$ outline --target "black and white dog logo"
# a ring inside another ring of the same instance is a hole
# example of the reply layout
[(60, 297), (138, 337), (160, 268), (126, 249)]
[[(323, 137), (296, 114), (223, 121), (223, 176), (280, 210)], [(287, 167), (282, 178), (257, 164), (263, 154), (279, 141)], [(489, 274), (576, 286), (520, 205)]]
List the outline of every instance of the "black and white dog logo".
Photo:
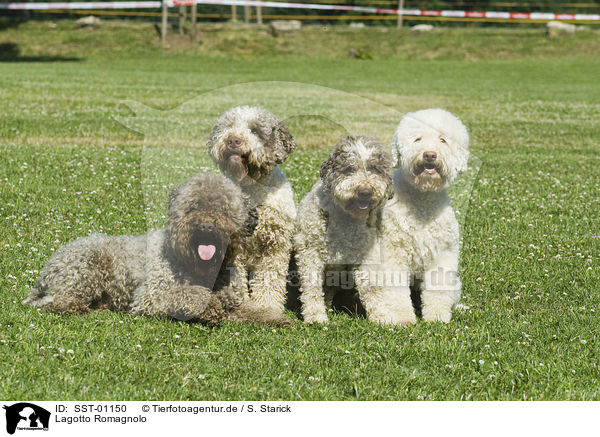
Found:
[(17, 403), (10, 406), (6, 406), (2, 407), (6, 410), (6, 429), (9, 434), (14, 434), (17, 429), (22, 430), (48, 430), (51, 413), (43, 408), (31, 403)]

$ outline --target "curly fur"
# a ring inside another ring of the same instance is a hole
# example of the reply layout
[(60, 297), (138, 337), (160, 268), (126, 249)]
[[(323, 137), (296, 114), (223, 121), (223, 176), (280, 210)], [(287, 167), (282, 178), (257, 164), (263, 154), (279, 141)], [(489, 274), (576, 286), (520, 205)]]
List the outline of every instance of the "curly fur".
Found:
[(381, 263), (363, 267), (358, 275), (364, 294), (369, 296), (378, 320), (384, 323), (409, 324), (417, 322), (411, 298), (410, 286), (417, 279), (420, 284), (421, 313), (425, 321), (450, 321), (453, 308), (460, 300), (461, 284), (458, 275), (459, 247), (459, 227), (445, 189), (459, 173), (467, 168), (469, 138), (466, 128), (460, 120), (450, 113), (441, 109), (427, 109), (405, 115), (397, 127), (392, 144), (393, 152), (398, 167), (394, 173), (394, 196), (383, 208), (381, 245), (377, 249), (377, 255), (381, 257)]
[(286, 294), (286, 280), (291, 248), (291, 241), (296, 210), (291, 186), (278, 166), (296, 149), (296, 143), (284, 124), (272, 113), (260, 107), (241, 106), (230, 109), (217, 120), (208, 138), (207, 145), (209, 153), (222, 171), (238, 184), (249, 199), (255, 214), (255, 225), (251, 234), (244, 237), (240, 244), (240, 251), (235, 263), (240, 280), (237, 286), (243, 294), (250, 294), (252, 300), (261, 306), (283, 312)]
[[(320, 179), (299, 205), (294, 244), (300, 282), (300, 298), (304, 320), (309, 323), (327, 321), (327, 306), (331, 306), (336, 288), (353, 286), (353, 271), (365, 263), (369, 264), (374, 262), (366, 256), (378, 242), (381, 207), (390, 196), (392, 179), (390, 154), (378, 140), (360, 135), (343, 137), (336, 145), (325, 162), (321, 165)], [(367, 317), (371, 316), (370, 307), (366, 304)]]
[[(233, 290), (231, 285), (236, 270), (232, 267), (240, 240), (248, 221), (247, 206), (241, 191), (236, 185), (220, 175), (197, 175), (172, 191), (169, 201), (168, 222), (166, 228), (138, 236), (111, 236), (96, 234), (81, 238), (58, 249), (42, 270), (39, 280), (24, 303), (62, 314), (79, 314), (101, 310), (107, 310), (201, 322), (211, 325), (227, 320), (255, 322), (286, 326), (290, 321), (279, 314), (260, 310)], [(208, 248), (214, 248), (213, 256), (202, 251)]]

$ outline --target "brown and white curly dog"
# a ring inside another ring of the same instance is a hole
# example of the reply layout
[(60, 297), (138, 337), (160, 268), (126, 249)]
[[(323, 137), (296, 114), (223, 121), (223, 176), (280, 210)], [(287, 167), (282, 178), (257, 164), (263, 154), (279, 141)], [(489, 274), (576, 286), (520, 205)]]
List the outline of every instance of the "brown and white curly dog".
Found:
[(385, 318), (385, 311), (366, 290), (356, 273), (363, 265), (379, 262), (379, 258), (371, 259), (367, 256), (378, 244), (380, 237), (381, 208), (390, 196), (392, 184), (391, 155), (386, 147), (376, 139), (362, 135), (352, 135), (343, 138), (337, 143), (321, 167), (319, 180), (299, 205), (294, 246), (300, 282), (300, 297), (304, 322), (328, 322), (327, 307), (331, 305), (335, 292), (342, 288), (355, 288), (370, 320), (380, 321)]
[(253, 213), (256, 217), (257, 223), (253, 233), (243, 238), (240, 245), (240, 251), (235, 264), (241, 280), (238, 286), (243, 293), (249, 293), (252, 300), (260, 306), (282, 312), (284, 308), (286, 293), (286, 282), (296, 210), (291, 186), (279, 167), (296, 148), (296, 143), (286, 127), (274, 114), (260, 107), (241, 106), (233, 108), (222, 115), (216, 122), (208, 138), (207, 144), (209, 153), (221, 170), (240, 186), (249, 199)]

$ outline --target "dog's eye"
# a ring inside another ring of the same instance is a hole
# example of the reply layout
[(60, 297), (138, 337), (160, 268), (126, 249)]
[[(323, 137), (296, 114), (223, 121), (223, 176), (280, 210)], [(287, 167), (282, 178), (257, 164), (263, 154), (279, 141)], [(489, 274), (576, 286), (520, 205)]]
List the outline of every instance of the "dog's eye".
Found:
[(263, 133), (259, 128), (255, 127), (254, 128), (250, 128), (252, 129), (250, 130), (252, 134), (260, 138), (264, 137), (263, 136)]
[(415, 139), (414, 142), (416, 143), (421, 141), (422, 139), (422, 137), (419, 137)]
[(442, 143), (446, 144), (447, 142), (445, 138), (440, 138), (441, 143)]
[(350, 174), (354, 172), (354, 168), (352, 167), (347, 167), (343, 169), (342, 173), (346, 175)]

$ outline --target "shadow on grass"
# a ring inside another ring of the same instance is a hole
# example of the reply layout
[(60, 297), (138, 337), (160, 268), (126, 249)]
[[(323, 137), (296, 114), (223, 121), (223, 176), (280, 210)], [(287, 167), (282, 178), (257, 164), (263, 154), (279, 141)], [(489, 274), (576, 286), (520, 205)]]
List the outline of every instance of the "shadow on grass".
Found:
[[(366, 318), (366, 312), (362, 304), (354, 287), (348, 289), (338, 287), (331, 290), (335, 293), (331, 302), (333, 311), (343, 313), (362, 318)], [(292, 311), (298, 318), (302, 319), (299, 282), (298, 269), (294, 253), (292, 253), (289, 266), (289, 270), (287, 286), (287, 290), (286, 309)]]
[(0, 16), (0, 31), (13, 28), (17, 28), (21, 24), (28, 20), (31, 14), (31, 11), (5, 10), (1, 10), (0, 13), (3, 16)]
[(13, 42), (0, 43), (0, 63), (5, 62), (74, 62), (78, 62), (84, 60), (81, 58), (49, 55), (27, 56), (21, 55), (19, 45)]
[[(358, 293), (355, 288), (347, 289), (340, 288), (335, 290), (335, 294), (332, 303), (332, 308), (334, 312), (339, 312), (362, 318), (366, 318), (366, 311), (359, 298)], [(298, 269), (294, 253), (292, 253), (291, 259), (289, 265), (289, 272), (287, 286), (287, 297), (285, 306), (287, 310), (292, 311), (298, 318), (302, 319), (299, 282)], [(416, 280), (411, 287), (411, 299), (417, 318), (422, 318), (422, 308), (421, 289), (422, 281)], [(351, 267), (347, 269), (351, 272)]]

